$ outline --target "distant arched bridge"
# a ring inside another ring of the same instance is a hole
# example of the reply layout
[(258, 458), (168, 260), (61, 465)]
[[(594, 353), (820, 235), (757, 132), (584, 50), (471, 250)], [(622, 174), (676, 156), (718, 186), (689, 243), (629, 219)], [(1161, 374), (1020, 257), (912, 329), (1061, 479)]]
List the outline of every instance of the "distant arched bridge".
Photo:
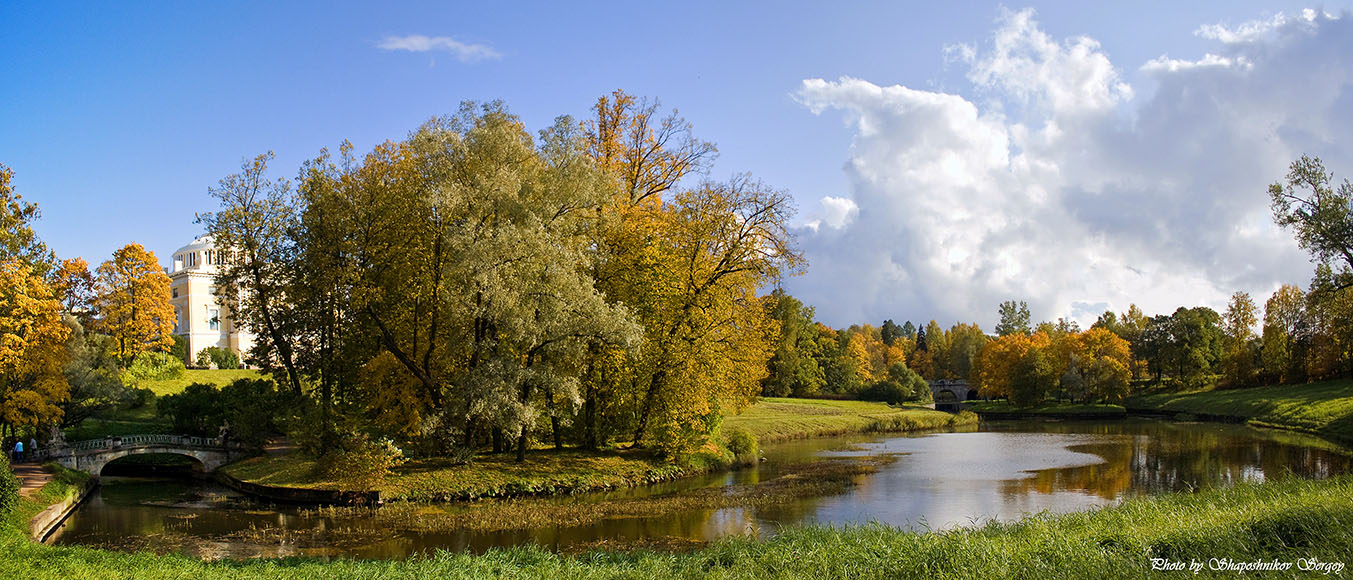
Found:
[(175, 454), (193, 458), (201, 464), (204, 472), (212, 472), (221, 466), (243, 457), (247, 454), (243, 448), (221, 438), (198, 437), (178, 435), (146, 434), (108, 437), (103, 439), (83, 441), (54, 448), (39, 450), (36, 459), (54, 461), (68, 468), (88, 472), (97, 479), (106, 464), (125, 456), (141, 454)]
[(964, 402), (979, 399), (979, 392), (965, 380), (961, 379), (953, 380), (941, 380), (928, 381), (936, 409), (956, 413), (960, 411)]

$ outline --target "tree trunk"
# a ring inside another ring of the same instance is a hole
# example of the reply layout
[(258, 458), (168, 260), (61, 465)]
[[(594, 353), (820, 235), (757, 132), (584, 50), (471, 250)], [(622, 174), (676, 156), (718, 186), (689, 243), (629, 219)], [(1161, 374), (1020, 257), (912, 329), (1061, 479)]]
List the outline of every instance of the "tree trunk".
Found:
[(659, 370), (653, 374), (646, 392), (644, 403), (636, 430), (633, 437), (632, 447), (639, 447), (645, 433), (652, 409), (654, 400), (661, 383), (665, 378), (665, 370)]
[(524, 424), (520, 429), (520, 435), (518, 439), (516, 459), (517, 462), (524, 462), (527, 438), (527, 429)]

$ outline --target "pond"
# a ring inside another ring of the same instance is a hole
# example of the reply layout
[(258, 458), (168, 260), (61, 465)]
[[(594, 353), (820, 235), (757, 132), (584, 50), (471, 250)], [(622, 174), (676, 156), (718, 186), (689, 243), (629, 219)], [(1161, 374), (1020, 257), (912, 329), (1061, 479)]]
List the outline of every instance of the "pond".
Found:
[(59, 544), (78, 544), (118, 550), (176, 551), (204, 558), (237, 558), (282, 556), (402, 558), (439, 549), (480, 552), (496, 547), (533, 543), (565, 552), (638, 546), (681, 549), (729, 535), (771, 536), (786, 525), (882, 523), (918, 529), (943, 529), (996, 519), (1011, 520), (1040, 511), (1065, 512), (1110, 505), (1130, 496), (1288, 477), (1323, 478), (1351, 471), (1353, 460), (1348, 451), (1314, 437), (1235, 425), (1130, 419), (1111, 423), (1014, 421), (984, 423), (975, 431), (804, 440), (766, 447), (764, 463), (751, 468), (644, 488), (555, 498), (449, 505), (397, 504), (375, 509), (310, 509), (258, 501), (213, 483), (190, 479), (105, 478), (105, 482), (49, 541)]

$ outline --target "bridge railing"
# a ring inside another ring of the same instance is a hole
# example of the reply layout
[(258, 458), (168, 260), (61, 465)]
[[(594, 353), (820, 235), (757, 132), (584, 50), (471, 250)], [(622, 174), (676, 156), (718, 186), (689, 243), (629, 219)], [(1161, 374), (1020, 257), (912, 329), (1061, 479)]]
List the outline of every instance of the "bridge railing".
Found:
[(42, 449), (50, 456), (58, 454), (61, 449), (65, 449), (75, 453), (129, 447), (156, 445), (191, 447), (219, 448), (228, 447), (233, 441), (228, 442), (219, 437), (202, 437), (182, 435), (152, 434), (139, 434), (135, 435), (113, 436), (97, 439), (87, 440), (70, 443), (65, 448), (55, 449)]

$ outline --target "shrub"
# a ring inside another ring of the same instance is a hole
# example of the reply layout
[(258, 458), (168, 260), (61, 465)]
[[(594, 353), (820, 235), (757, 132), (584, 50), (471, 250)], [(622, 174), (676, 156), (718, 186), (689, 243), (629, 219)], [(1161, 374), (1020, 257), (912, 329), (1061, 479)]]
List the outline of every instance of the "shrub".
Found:
[(725, 446), (734, 456), (737, 462), (744, 464), (751, 464), (757, 461), (759, 454), (759, 447), (757, 439), (745, 429), (740, 427), (736, 427), (725, 431), (724, 436)]
[(273, 434), (278, 432), (277, 419), (282, 410), (289, 407), (273, 382), (267, 379), (239, 379), (219, 389), (212, 385), (197, 383), (192, 384), (179, 393), (162, 397), (158, 406), (160, 416), (169, 418), (177, 432), (197, 436), (214, 437), (220, 434), (221, 426), (228, 426), (230, 437), (253, 446), (261, 446)]
[(196, 357), (196, 365), (202, 367), (208, 367), (214, 365), (219, 369), (236, 369), (240, 368), (240, 360), (237, 354), (232, 350), (215, 346), (210, 346), (199, 351)]
[(126, 408), (132, 409), (143, 408), (155, 400), (156, 395), (154, 391), (148, 388), (130, 388), (124, 390), (121, 401)]
[(382, 485), (392, 469), (402, 464), (406, 461), (402, 451), (389, 438), (373, 439), (364, 433), (354, 433), (342, 438), (338, 447), (321, 457), (315, 466), (323, 476), (340, 482), (349, 491), (367, 491), (377, 489)]
[(189, 362), (188, 355), (188, 342), (183, 336), (175, 334), (172, 338), (174, 342), (170, 349), (170, 354), (186, 364)]
[(220, 427), (225, 420), (225, 401), (220, 392), (214, 385), (198, 383), (194, 383), (187, 386), (182, 392), (161, 397), (156, 410), (160, 416), (169, 418), (176, 432), (183, 434), (209, 437), (217, 435)]
[(137, 355), (130, 366), (124, 372), (124, 383), (134, 383), (138, 381), (155, 381), (176, 379), (182, 377), (186, 368), (183, 361), (166, 352), (144, 352)]
[(7, 455), (0, 452), (0, 516), (8, 515), (11, 510), (15, 507), (18, 501), (18, 496), (20, 485), (18, 479), (13, 475)]

